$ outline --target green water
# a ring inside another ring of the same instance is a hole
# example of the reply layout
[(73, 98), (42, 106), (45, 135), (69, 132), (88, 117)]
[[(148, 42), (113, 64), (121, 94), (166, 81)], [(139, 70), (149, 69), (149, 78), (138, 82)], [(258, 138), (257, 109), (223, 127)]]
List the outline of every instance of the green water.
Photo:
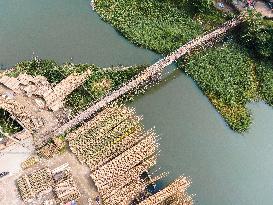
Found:
[[(253, 112), (254, 123), (248, 133), (241, 135), (236, 134), (227, 127), (219, 115), (200, 91), (192, 80), (178, 70), (172, 73), (167, 80), (162, 82), (156, 87), (149, 89), (145, 96), (138, 97), (132, 105), (136, 107), (138, 113), (144, 115), (144, 122), (147, 128), (155, 126), (157, 131), (161, 138), (161, 151), (158, 164), (162, 170), (170, 171), (170, 176), (163, 182), (166, 183), (182, 174), (190, 176), (193, 182), (190, 192), (195, 193), (196, 204), (209, 205), (273, 205), (273, 110), (261, 102), (249, 105)], [(10, 67), (19, 61), (31, 58), (33, 54), (43, 58), (55, 59), (60, 63), (71, 60), (76, 63), (91, 63), (106, 66), (122, 64), (126, 65), (137, 64), (149, 64), (155, 62), (160, 56), (146, 50), (135, 47), (122, 37), (110, 26), (101, 21), (97, 15), (90, 10), (88, 0), (5, 0), (0, 0), (0, 67)]]

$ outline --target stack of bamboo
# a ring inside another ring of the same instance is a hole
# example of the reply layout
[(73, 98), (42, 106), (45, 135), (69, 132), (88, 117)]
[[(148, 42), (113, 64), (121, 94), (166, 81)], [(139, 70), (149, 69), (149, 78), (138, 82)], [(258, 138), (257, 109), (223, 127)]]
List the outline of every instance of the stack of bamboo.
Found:
[(35, 193), (33, 191), (31, 186), (27, 175), (24, 175), (20, 177), (17, 181), (17, 186), (19, 190), (20, 195), (23, 201), (25, 202), (29, 200), (34, 198), (35, 197)]
[(46, 168), (43, 168), (33, 173), (28, 176), (30, 184), (31, 184), (32, 188), (35, 193), (39, 193), (46, 190), (50, 189), (53, 183), (53, 181), (50, 169)]
[(31, 156), (21, 164), (22, 169), (26, 169), (34, 165), (39, 162), (39, 157), (37, 155), (33, 155)]
[(62, 149), (65, 148), (66, 145), (64, 141), (63, 141), (58, 137), (55, 138), (51, 140), (53, 141), (47, 143), (46, 145), (38, 149), (37, 152), (38, 156), (48, 159), (51, 158), (56, 155), (59, 154)]
[(98, 187), (102, 186), (109, 181), (123, 173), (129, 171), (129, 170), (145, 160), (146, 159), (154, 155), (156, 151), (158, 146), (156, 143), (155, 137), (153, 136), (148, 136), (148, 137), (144, 139), (136, 145), (128, 150), (127, 150), (120, 155), (101, 167), (97, 170), (91, 174), (92, 178), (94, 179), (96, 184)]
[[(87, 164), (91, 170), (91, 177), (94, 181), (105, 205), (126, 205), (130, 204), (134, 201), (140, 202), (144, 198), (146, 198), (151, 195), (147, 190), (148, 186), (155, 183), (166, 175), (165, 173), (153, 178), (147, 175), (147, 178), (143, 179), (143, 173), (148, 173), (149, 169), (156, 164), (156, 155), (158, 146), (156, 133), (152, 129), (144, 133), (143, 128), (140, 122), (141, 117), (136, 116), (134, 109), (121, 106), (112, 106), (108, 107), (97, 115), (93, 120), (87, 122), (82, 126), (68, 135), (70, 148), (80, 161)], [(170, 187), (165, 189), (158, 195), (153, 196), (155, 199), (148, 197), (152, 202), (156, 201), (164, 203), (168, 200), (173, 204), (191, 205), (184, 203), (188, 196), (185, 191), (189, 183), (184, 177), (175, 181)]]
[(81, 195), (80, 194), (79, 189), (78, 189), (76, 184), (71, 173), (70, 168), (68, 165), (65, 164), (57, 168), (58, 169), (62, 170), (56, 173), (55, 174), (53, 169), (52, 174), (54, 173), (54, 177), (53, 175), (54, 181), (54, 192), (56, 195), (58, 199), (58, 200), (61, 204), (65, 204), (73, 200), (75, 200), (79, 199)]
[(186, 191), (190, 184), (190, 181), (185, 177), (179, 177), (179, 178), (175, 180), (175, 181), (165, 188), (164, 189), (149, 197), (145, 200), (138, 204), (141, 205), (161, 205), (166, 204), (166, 201), (171, 199), (171, 204), (187, 205), (191, 205), (193, 203), (191, 197), (187, 195)]
[(73, 200), (76, 200), (80, 198), (80, 193), (76, 185), (74, 180), (73, 180), (72, 176), (68, 178), (67, 179), (57, 183), (54, 188), (54, 192), (56, 193), (58, 199), (59, 199), (62, 204), (65, 204)]
[(17, 181), (17, 185), (19, 190), (19, 192), (23, 201), (27, 201), (35, 197), (38, 193), (51, 189), (53, 182), (50, 170), (47, 168), (43, 168), (43, 169), (36, 171), (33, 173), (29, 175), (24, 175), (20, 177)]
[(117, 190), (121, 189), (123, 187), (127, 184), (128, 184), (132, 181), (139, 180), (139, 177), (142, 173), (147, 172), (149, 168), (155, 165), (156, 161), (156, 157), (154, 156), (150, 158), (149, 158), (139, 165), (138, 165), (133, 168), (128, 172), (123, 173), (118, 176), (118, 177), (108, 181), (107, 183), (99, 187), (98, 188), (99, 193), (106, 198), (111, 197), (112, 193), (114, 193), (116, 189)]
[[(69, 143), (70, 147), (72, 151), (78, 158), (82, 163), (87, 163), (92, 171), (96, 169), (103, 164), (122, 153), (124, 151), (134, 145), (138, 140), (140, 134), (142, 130), (142, 128), (139, 122), (141, 118), (134, 115), (134, 109), (129, 109), (123, 106), (117, 106), (119, 107), (108, 108), (107, 111), (104, 111), (91, 121), (90, 121), (83, 126), (77, 130), (68, 135)], [(132, 138), (133, 143), (129, 139)], [(116, 146), (118, 145), (126, 145), (124, 146)]]

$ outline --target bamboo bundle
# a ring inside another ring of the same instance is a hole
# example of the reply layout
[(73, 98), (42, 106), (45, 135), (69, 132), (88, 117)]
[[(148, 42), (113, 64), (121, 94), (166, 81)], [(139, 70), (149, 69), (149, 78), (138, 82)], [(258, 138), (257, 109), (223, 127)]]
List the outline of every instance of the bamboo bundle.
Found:
[(59, 200), (64, 204), (73, 200), (75, 200), (79, 199), (80, 195), (80, 193), (77, 187), (75, 182), (72, 177), (72, 175), (68, 175), (70, 176), (65, 180), (63, 180), (55, 185), (54, 190)]
[(167, 187), (155, 194), (151, 196), (145, 200), (140, 203), (139, 205), (156, 205), (161, 203), (168, 199), (170, 197), (176, 194), (177, 193), (185, 193), (186, 190), (190, 184), (190, 183), (186, 177), (180, 177), (177, 179)]
[(35, 193), (33, 191), (28, 179), (27, 175), (24, 175), (20, 177), (17, 181), (17, 186), (21, 197), (24, 202), (28, 201), (28, 200), (33, 198), (35, 197)]
[(114, 143), (110, 146), (106, 147), (98, 156), (98, 154), (94, 157), (90, 159), (87, 163), (92, 171), (94, 171), (100, 167), (116, 157), (125, 151), (137, 144), (139, 141), (148, 136), (148, 133), (142, 134), (142, 129), (136, 129), (138, 130), (134, 130), (134, 132), (130, 134), (122, 140), (119, 141)]
[(115, 108), (108, 107), (103, 110), (91, 120), (85, 123), (80, 127), (74, 131), (69, 133), (67, 136), (67, 139), (70, 140), (74, 140), (78, 138), (79, 136), (83, 135), (90, 130), (95, 128), (99, 125), (98, 124), (105, 120), (108, 116), (108, 115), (113, 113)]
[[(132, 119), (132, 121), (139, 121), (140, 119), (139, 117), (135, 116), (134, 115), (131, 110), (122, 110), (123, 112), (116, 113), (108, 116), (107, 120), (102, 123), (99, 124), (99, 127), (95, 128), (97, 129), (92, 129), (92, 135), (100, 139), (104, 136), (102, 135), (113, 129), (123, 122), (124, 121), (128, 121), (126, 120)], [(99, 135), (101, 136), (96, 136)], [(90, 133), (89, 134), (90, 136)]]
[(154, 136), (150, 136), (144, 139), (136, 145), (123, 153), (91, 174), (92, 177), (95, 181), (96, 186), (100, 186), (105, 183), (112, 178), (117, 177), (121, 174), (129, 170), (133, 167), (141, 162), (150, 156), (154, 155), (158, 146), (156, 143), (155, 137)]
[[(68, 136), (70, 140), (71, 139), (76, 137), (73, 136), (77, 135), (77, 137), (81, 136), (82, 137), (78, 140), (73, 140), (69, 143), (72, 148), (76, 146), (85, 138), (89, 141), (89, 140), (93, 140), (89, 142), (93, 145), (101, 140), (102, 140), (103, 135), (123, 121), (128, 118), (133, 116), (133, 114), (127, 110), (125, 109), (121, 109), (115, 108), (109, 111), (112, 111), (102, 119), (104, 120), (99, 122), (98, 121), (94, 122), (94, 120), (90, 121), (85, 125), (80, 128), (75, 132)], [(92, 130), (92, 132), (89, 131)]]
[(37, 151), (37, 155), (44, 158), (48, 159), (53, 157), (54, 155), (59, 154), (62, 149), (65, 148), (66, 143), (57, 137), (55, 138), (54, 138), (52, 142), (50, 142), (44, 146), (38, 149)]
[(90, 155), (91, 153), (94, 154), (90, 156), (90, 157), (94, 157), (94, 155), (96, 155), (97, 152), (99, 152), (105, 148), (110, 146), (122, 140), (136, 130), (141, 130), (141, 128), (138, 121), (131, 121), (128, 120), (124, 121), (115, 128), (104, 135), (103, 139), (99, 141), (98, 140), (96, 144), (92, 144), (91, 150), (89, 149)]
[[(91, 131), (83, 130), (82, 127), (80, 132), (85, 134), (80, 137), (74, 139), (69, 141), (70, 147), (72, 151), (78, 158), (82, 163), (87, 163), (88, 165), (92, 164), (92, 159), (104, 152), (104, 149), (109, 149), (116, 143), (117, 143), (135, 131), (141, 130), (139, 123), (140, 118), (133, 115), (133, 109), (128, 109), (123, 107), (119, 107), (114, 109), (117, 110), (108, 117), (104, 119), (105, 125), (100, 124), (96, 124), (97, 128), (93, 128), (92, 133), (88, 133)], [(90, 127), (86, 128), (89, 129)]]
[(17, 184), (21, 198), (25, 201), (35, 197), (37, 194), (43, 191), (50, 189), (53, 183), (53, 182), (50, 171), (48, 168), (44, 168), (44, 169), (39, 170), (27, 176), (28, 175), (24, 175), (22, 176), (17, 180)]
[(117, 143), (132, 132), (136, 132), (141, 130), (141, 127), (138, 125), (131, 125), (136, 127), (134, 127), (129, 128), (129, 130), (124, 134), (120, 133), (118, 134), (112, 131), (109, 133), (104, 135), (104, 140), (101, 140), (101, 144), (99, 144), (99, 139), (96, 144), (92, 144), (92, 140), (88, 140), (85, 138), (81, 138), (80, 144), (79, 142), (76, 150), (76, 154), (81, 162), (86, 162), (89, 166), (90, 162), (88, 162), (98, 155), (104, 152), (104, 148), (105, 149), (112, 147), (115, 143)]
[[(104, 146), (104, 143), (107, 147), (107, 144), (111, 143), (111, 141), (114, 141), (121, 136), (125, 136), (123, 135), (131, 129), (131, 128), (139, 126), (139, 119), (127, 119), (119, 124), (115, 127), (111, 128), (113, 129), (106, 132), (102, 131), (104, 132), (97, 133), (96, 139), (91, 139), (92, 143), (92, 148), (95, 150), (93, 151), (94, 153), (96, 149), (99, 149)], [(128, 134), (130, 134), (129, 132)]]
[(97, 187), (100, 194), (106, 198), (111, 197), (111, 194), (117, 190), (121, 189), (123, 187), (127, 184), (128, 184), (132, 181), (139, 180), (141, 174), (146, 171), (153, 166), (156, 162), (156, 156), (155, 158), (154, 156), (149, 159), (138, 165), (127, 172), (126, 172), (111, 180), (106, 184)]
[(39, 162), (39, 159), (37, 155), (32, 155), (34, 156), (31, 156), (21, 164), (22, 169), (26, 169), (34, 165)]
[[(181, 193), (179, 192), (175, 194), (169, 204), (172, 205), (193, 205), (193, 200), (191, 196), (190, 196), (186, 193)], [(161, 205), (165, 205), (167, 203), (161, 203), (163, 204), (159, 204)]]
[(131, 183), (125, 186), (120, 189), (116, 190), (116, 192), (112, 193), (112, 195), (108, 198), (104, 198), (103, 194), (102, 196), (103, 202), (105, 205), (127, 205), (141, 192), (145, 189), (146, 185), (146, 184), (138, 180), (134, 180), (136, 181), (131, 181)]
[(161, 173), (161, 174), (154, 177), (150, 179), (149, 183), (152, 184), (153, 184), (162, 179), (166, 177), (168, 174), (167, 172), (165, 172)]
[(53, 190), (60, 204), (65, 204), (73, 200), (75, 200), (79, 199), (80, 195), (79, 189), (78, 188), (74, 180), (72, 175), (70, 165), (69, 167), (68, 163), (66, 163), (62, 165), (51, 171), (52, 175), (53, 175), (54, 183)]
[(42, 169), (37, 171), (29, 175), (28, 177), (33, 190), (35, 193), (39, 193), (40, 192), (48, 189), (52, 187), (53, 181), (50, 170), (48, 168), (44, 168)]

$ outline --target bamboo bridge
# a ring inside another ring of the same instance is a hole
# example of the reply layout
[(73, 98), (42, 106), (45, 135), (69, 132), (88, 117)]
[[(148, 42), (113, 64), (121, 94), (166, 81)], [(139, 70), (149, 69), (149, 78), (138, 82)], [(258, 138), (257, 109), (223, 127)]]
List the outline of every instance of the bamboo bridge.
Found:
[(138, 75), (133, 79), (116, 90), (110, 93), (106, 96), (96, 103), (92, 105), (87, 109), (79, 114), (68, 122), (57, 129), (54, 133), (54, 135), (58, 135), (63, 133), (69, 129), (73, 128), (73, 127), (89, 118), (93, 115), (98, 111), (105, 107), (110, 103), (116, 100), (120, 97), (129, 92), (138, 88), (150, 79), (156, 75), (159, 75), (165, 67), (171, 64), (181, 57), (191, 53), (196, 50), (201, 48), (201, 49), (206, 47), (214, 43), (222, 37), (229, 31), (244, 21), (244, 15), (237, 16), (238, 17), (226, 22), (222, 25), (211, 32), (210, 33), (206, 33), (190, 41), (179, 48), (162, 59), (147, 68)]

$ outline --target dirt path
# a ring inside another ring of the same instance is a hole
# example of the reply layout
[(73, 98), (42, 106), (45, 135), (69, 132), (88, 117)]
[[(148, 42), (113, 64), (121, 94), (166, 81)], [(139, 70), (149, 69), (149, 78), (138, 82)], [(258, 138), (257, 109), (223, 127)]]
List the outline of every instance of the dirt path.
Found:
[(264, 16), (268, 17), (269, 18), (273, 18), (273, 10), (270, 9), (265, 3), (261, 1), (257, 1), (255, 5), (255, 9), (259, 12)]

